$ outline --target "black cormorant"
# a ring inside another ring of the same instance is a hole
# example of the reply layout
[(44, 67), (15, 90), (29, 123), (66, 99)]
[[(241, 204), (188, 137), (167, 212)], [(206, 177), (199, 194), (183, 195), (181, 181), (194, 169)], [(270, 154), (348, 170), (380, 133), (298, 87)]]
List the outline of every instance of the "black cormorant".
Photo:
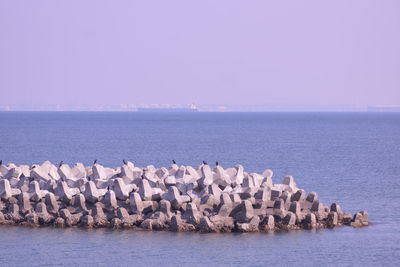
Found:
[(128, 162), (124, 159), (123, 160), (124, 165), (127, 165)]
[(59, 164), (59, 168), (60, 167), (63, 165), (63, 161), (62, 160)]
[(93, 164), (94, 166), (97, 162), (97, 159), (95, 159)]
[(219, 164), (217, 160), (216, 162), (216, 166), (219, 166)]
[(202, 162), (204, 163), (202, 164), (207, 165), (207, 162), (205, 161)]
[(173, 162), (171, 163), (176, 164), (176, 161), (174, 160), (171, 161)]

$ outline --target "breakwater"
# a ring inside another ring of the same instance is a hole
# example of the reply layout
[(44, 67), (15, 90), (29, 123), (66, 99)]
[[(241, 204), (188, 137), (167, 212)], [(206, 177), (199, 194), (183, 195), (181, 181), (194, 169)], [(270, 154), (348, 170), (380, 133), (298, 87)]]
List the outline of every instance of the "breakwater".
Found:
[(89, 227), (134, 228), (152, 230), (220, 232), (250, 232), (297, 229), (330, 228), (346, 225), (357, 227), (368, 226), (368, 214), (365, 210), (352, 215), (343, 211), (337, 202), (326, 207), (319, 199), (316, 191), (306, 194), (305, 190), (298, 188), (292, 176), (285, 176), (281, 184), (274, 184), (272, 180), (273, 172), (268, 169), (261, 174), (245, 172), (243, 166), (239, 165), (225, 169), (218, 165), (213, 168), (204, 162), (196, 168), (189, 166), (179, 166), (174, 163), (168, 168), (155, 168), (152, 164), (142, 169), (127, 161), (120, 167), (108, 168), (96, 163), (92, 167), (78, 163), (72, 167), (61, 162), (58, 167), (47, 161), (40, 165), (16, 165), (12, 163), (0, 165), (0, 224), (16, 224), (38, 226), (70, 227), (74, 226)]

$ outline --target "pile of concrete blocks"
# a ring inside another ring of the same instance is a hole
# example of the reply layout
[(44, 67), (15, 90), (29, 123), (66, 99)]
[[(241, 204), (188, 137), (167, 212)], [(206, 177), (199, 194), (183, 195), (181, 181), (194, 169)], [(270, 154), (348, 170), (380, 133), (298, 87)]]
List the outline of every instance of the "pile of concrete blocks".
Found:
[(168, 168), (157, 168), (151, 165), (144, 168), (138, 167), (131, 162), (126, 162), (122, 167), (108, 168), (98, 164), (88, 166), (78, 163), (71, 167), (65, 163), (57, 167), (48, 161), (40, 165), (16, 165), (12, 163), (0, 165), (0, 224), (17, 224), (33, 226), (45, 226), (66, 227), (79, 226), (83, 227), (138, 228), (150, 230), (219, 232), (252, 232), (299, 229), (332, 228), (345, 225), (359, 227), (368, 225), (368, 214), (365, 210), (352, 215), (342, 211), (340, 205), (336, 203), (326, 206), (318, 199), (317, 193), (313, 192), (306, 194), (305, 190), (298, 188), (292, 176), (285, 176), (281, 184), (273, 184), (272, 178), (273, 172), (268, 169), (261, 174), (245, 172), (243, 166), (239, 165), (225, 169), (220, 166), (211, 167), (205, 163), (197, 167), (172, 165)]

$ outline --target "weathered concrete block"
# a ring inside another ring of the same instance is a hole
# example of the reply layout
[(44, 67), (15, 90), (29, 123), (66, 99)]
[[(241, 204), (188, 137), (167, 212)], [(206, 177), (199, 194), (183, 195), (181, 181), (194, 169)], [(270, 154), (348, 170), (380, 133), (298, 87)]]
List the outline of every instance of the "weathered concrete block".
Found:
[(124, 164), (121, 168), (121, 177), (126, 177), (132, 180), (136, 178), (138, 178), (134, 176), (133, 170), (134, 166), (132, 162), (127, 162), (127, 164)]
[(362, 211), (355, 214), (354, 213), (353, 219), (350, 225), (354, 227), (358, 227), (367, 226), (369, 224), (368, 219), (368, 213), (366, 211)]
[(44, 198), (47, 193), (47, 191), (41, 190), (38, 182), (37, 181), (33, 181), (29, 184), (29, 188), (28, 192), (32, 201), (36, 201), (37, 202)]
[(41, 180), (48, 181), (50, 179), (51, 179), (48, 174), (41, 166), (37, 165), (35, 165), (35, 168), (32, 168), (30, 173), (30, 177), (31, 177), (37, 180)]
[(47, 210), (51, 213), (57, 213), (59, 210), (59, 206), (56, 200), (56, 198), (54, 194), (50, 192), (48, 192), (45, 197), (45, 203), (47, 206)]
[(252, 205), (250, 201), (248, 200), (243, 200), (240, 205), (236, 206), (232, 211), (229, 216), (234, 218), (236, 221), (241, 222), (248, 222), (254, 215), (254, 210)]
[(306, 198), (306, 192), (302, 189), (298, 189), (300, 190), (297, 190), (295, 194), (292, 195), (291, 199), (292, 203), (294, 201), (304, 201)]
[(327, 223), (327, 227), (332, 228), (333, 228), (338, 225), (338, 217), (337, 212), (336, 212), (333, 211), (328, 214)]
[(64, 228), (66, 224), (65, 225), (65, 220), (61, 217), (57, 217), (54, 223), (55, 226), (59, 228)]
[[(269, 169), (267, 169), (262, 173), (262, 177), (267, 178), (272, 178), (273, 174), (273, 171)], [(272, 186), (272, 179), (271, 182), (270, 186)]]
[(98, 164), (94, 164), (92, 168), (92, 172), (93, 172), (92, 176), (94, 180), (99, 179), (103, 180), (107, 179), (107, 175), (105, 170), (103, 166)]
[(280, 199), (281, 199), (286, 203), (290, 202), (290, 201), (292, 197), (291, 193), (290, 193), (286, 191), (285, 191), (281, 194)]
[(311, 213), (308, 213), (305, 218), (304, 221), (304, 227), (307, 229), (311, 229), (316, 227), (316, 218), (315, 214)]
[(235, 168), (234, 174), (236, 174), (232, 177), (230, 177), (232, 182), (233, 186), (240, 185), (243, 183), (244, 175), (244, 169), (242, 165), (238, 164), (236, 164), (234, 170)]
[(87, 173), (85, 168), (83, 164), (81, 163), (76, 163), (72, 169), (71, 168), (71, 172), (72, 176), (78, 178), (76, 179), (85, 178), (87, 177)]
[(176, 185), (176, 180), (175, 176), (170, 175), (168, 176), (164, 179), (164, 182), (166, 186), (171, 186)]
[(182, 217), (182, 219), (186, 220), (186, 222), (192, 224), (196, 226), (200, 223), (200, 220), (201, 216), (197, 206), (192, 203), (188, 203), (187, 206), (186, 210)]
[(11, 188), (9, 181), (7, 179), (3, 179), (1, 180), (0, 181), (0, 196), (1, 198), (6, 200), (12, 197)]
[(210, 221), (208, 217), (201, 217), (200, 222), (200, 227), (199, 225), (200, 231), (205, 232), (216, 232), (216, 230), (213, 223)]
[(99, 201), (100, 195), (100, 194), (97, 189), (94, 182), (92, 181), (90, 181), (85, 184), (85, 189), (84, 193), (83, 193), (85, 197), (88, 202), (95, 203)]
[(297, 186), (295, 182), (294, 183), (294, 179), (293, 176), (289, 175), (287, 176), (285, 176), (283, 180), (282, 184), (287, 185), (291, 187), (295, 187)]
[(256, 187), (254, 183), (254, 181), (252, 177), (248, 176), (247, 176), (245, 177), (244, 177), (242, 185), (242, 187), (247, 187), (252, 188)]
[(275, 226), (275, 221), (273, 216), (271, 215), (266, 215), (260, 223), (260, 230), (267, 231), (274, 230)]
[(139, 184), (138, 186), (139, 190), (138, 192), (142, 199), (143, 200), (151, 200), (153, 195), (152, 192), (153, 192), (151, 187), (147, 179), (142, 179)]
[(213, 182), (213, 174), (211, 169), (209, 165), (203, 165), (201, 168), (201, 172), (202, 176), (201, 177), (198, 181), (198, 184), (204, 187), (211, 185)]
[(222, 194), (221, 194), (220, 198), (220, 202), (222, 205), (225, 204), (232, 205), (232, 201), (228, 193), (224, 193)]
[(15, 204), (10, 204), (8, 207), (7, 213), (5, 215), (5, 219), (13, 222), (18, 223), (22, 221), (23, 219), (23, 218), (20, 213), (20, 210), (18, 205), (14, 203)]
[(271, 200), (271, 191), (269, 187), (265, 187), (261, 189), (260, 189), (254, 194), (254, 198), (258, 200), (267, 201)]
[(353, 217), (352, 215), (348, 213), (344, 213), (343, 216), (343, 223), (346, 225), (350, 225), (352, 221)]
[(242, 200), (240, 197), (240, 195), (236, 193), (232, 193), (234, 194), (230, 194), (230, 196), (232, 200), (233, 204), (234, 203), (240, 204)]
[(249, 223), (237, 223), (237, 230), (240, 232), (255, 232), (259, 231), (259, 228), (260, 220), (258, 216), (253, 216), (250, 221)]
[(313, 202), (311, 209), (312, 210), (310, 211), (319, 212), (323, 210), (323, 206), (321, 202), (318, 200), (317, 200)]
[(179, 191), (176, 186), (171, 186), (170, 188), (169, 186), (168, 192), (162, 195), (162, 199), (165, 199), (171, 202), (173, 208), (178, 209), (179, 209), (182, 203), (181, 197), (179, 193)]
[(231, 203), (230, 204), (228, 203), (229, 204), (224, 204), (219, 208), (218, 215), (222, 217), (227, 217), (231, 214), (233, 207)]
[(60, 211), (60, 215), (65, 221), (66, 226), (70, 226), (78, 224), (79, 218), (76, 217), (78, 216), (72, 216), (72, 215), (68, 209), (61, 209)]
[(9, 180), (14, 179), (18, 181), (18, 180), (21, 176), (23, 171), (18, 168), (12, 168), (4, 175), (4, 179), (8, 179)]
[(114, 209), (118, 207), (116, 196), (115, 192), (112, 190), (108, 190), (105, 195), (104, 198), (104, 203), (106, 206), (106, 207), (110, 209)]
[(209, 217), (209, 218), (214, 227), (214, 230), (217, 232), (231, 232), (231, 230), (235, 227), (234, 220), (234, 219), (230, 217), (225, 217), (219, 215), (219, 214)]
[(342, 214), (343, 212), (339, 204), (337, 203), (332, 203), (330, 209), (331, 211), (336, 212), (339, 214)]
[(129, 195), (130, 191), (121, 178), (114, 179), (113, 188), (117, 199), (125, 201), (125, 200), (129, 198)]
[(32, 209), (29, 198), (29, 194), (25, 192), (21, 192), (21, 193), (18, 198), (18, 199), (20, 210), (23, 213), (25, 213), (31, 210)]
[(271, 192), (271, 200), (275, 200), (275, 199), (280, 197), (282, 193), (281, 191), (276, 189), (272, 189)]
[(165, 214), (168, 218), (171, 218), (173, 214), (171, 210), (171, 203), (167, 200), (161, 200), (159, 204), (159, 208), (161, 212)]
[(213, 179), (216, 184), (221, 186), (224, 188), (230, 185), (231, 184), (231, 180), (229, 176), (221, 166), (216, 166), (214, 169), (214, 174)]
[(86, 206), (86, 200), (83, 194), (78, 194), (73, 197), (72, 204), (76, 209), (77, 207), (77, 211), (83, 211), (87, 212), (88, 210)]
[(145, 214), (151, 213), (156, 211), (157, 209), (158, 211), (159, 206), (157, 202), (155, 201), (145, 201), (141, 202), (143, 203), (143, 211), (141, 211)]
[(179, 215), (174, 215), (171, 219), (170, 230), (176, 232), (182, 232), (195, 231), (196, 229), (194, 225), (193, 224), (185, 223)]
[(169, 173), (168, 170), (164, 167), (162, 167), (158, 169), (157, 168), (156, 172), (155, 172), (159, 179), (165, 179), (168, 175), (169, 177)]
[(170, 176), (171, 175), (176, 175), (174, 174), (178, 171), (179, 167), (177, 164), (173, 164), (169, 167), (168, 171)]
[(217, 184), (212, 184), (208, 186), (208, 190), (209, 194), (213, 195), (216, 199), (220, 199), (222, 192), (222, 191), (218, 186)]
[(276, 199), (274, 202), (273, 209), (276, 210), (284, 210), (285, 208), (284, 201), (281, 199)]
[(284, 225), (285, 225), (289, 227), (291, 227), (295, 225), (296, 221), (296, 215), (294, 213), (290, 212), (288, 212), (282, 221)]
[(207, 195), (201, 198), (200, 206), (200, 210), (204, 210), (204, 209), (208, 208), (212, 210), (214, 210), (220, 203), (220, 199), (218, 199), (213, 195), (209, 194), (211, 195)]
[(289, 211), (293, 213), (297, 216), (299, 216), (301, 212), (300, 204), (296, 201), (295, 201), (291, 203), (289, 209)]
[(94, 220), (92, 216), (90, 215), (86, 215), (81, 218), (81, 225), (88, 228), (92, 228), (94, 224)]
[(317, 200), (317, 193), (315, 192), (310, 192), (307, 197), (306, 200), (307, 201), (312, 203), (313, 202), (316, 200)]
[(62, 164), (58, 169), (58, 173), (62, 180), (70, 179), (74, 179), (75, 178), (72, 173), (71, 170), (70, 166), (67, 164)]
[(130, 194), (130, 207), (132, 211), (132, 212), (140, 214), (143, 210), (144, 209), (142, 199), (140, 195), (138, 193), (134, 192)]
[(68, 203), (72, 200), (72, 193), (66, 183), (67, 182), (61, 181), (60, 180), (57, 184), (57, 186), (54, 193), (55, 193), (56, 196), (61, 200)]

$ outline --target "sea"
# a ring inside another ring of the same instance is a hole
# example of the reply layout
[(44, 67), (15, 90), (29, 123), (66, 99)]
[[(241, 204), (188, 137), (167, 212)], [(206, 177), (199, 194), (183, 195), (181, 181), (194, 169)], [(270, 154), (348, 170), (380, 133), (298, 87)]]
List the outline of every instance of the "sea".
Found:
[(158, 232), (123, 230), (69, 228), (65, 229), (0, 226), (0, 266), (76, 266), (286, 266), (400, 266), (400, 113), (157, 113), (119, 112), (0, 112), (0, 160), (17, 164), (40, 164), (47, 159), (57, 165), (60, 161), (72, 165), (79, 161), (90, 166), (96, 158), (99, 164), (113, 167), (122, 165), (122, 159), (131, 161), (138, 166), (153, 165), (157, 167), (169, 166), (174, 158), (178, 164), (197, 166), (204, 160), (213, 166), (217, 160), (221, 166), (227, 168), (241, 163), (247, 172), (262, 172), (266, 169), (274, 170), (273, 183), (281, 183), (285, 175), (292, 174), (299, 188), (318, 193), (318, 198), (327, 206), (334, 202), (339, 203), (344, 210), (353, 214), (364, 209), (369, 213), (370, 226), (362, 228), (343, 227), (334, 229), (312, 230), (301, 230), (275, 233), (215, 234)]

